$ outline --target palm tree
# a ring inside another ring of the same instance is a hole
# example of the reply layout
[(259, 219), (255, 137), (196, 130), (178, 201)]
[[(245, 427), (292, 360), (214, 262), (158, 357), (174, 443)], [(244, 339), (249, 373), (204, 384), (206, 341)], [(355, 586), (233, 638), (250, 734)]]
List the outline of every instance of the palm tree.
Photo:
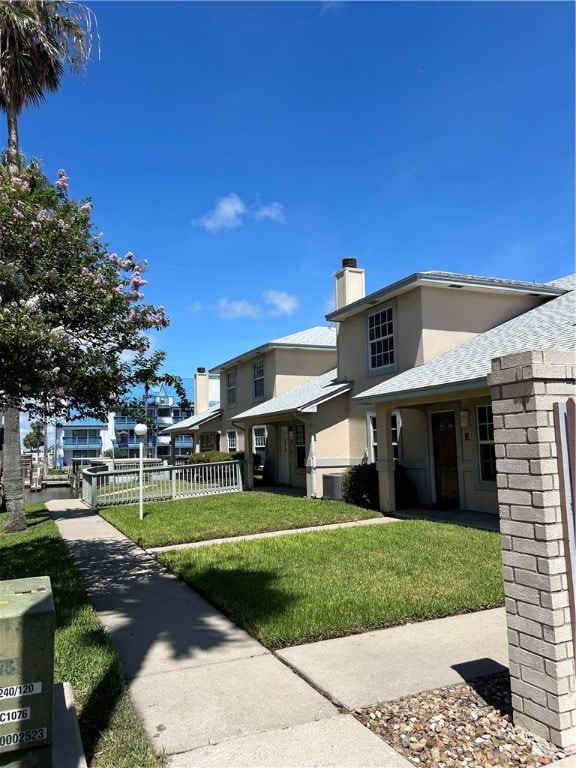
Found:
[[(6, 158), (11, 175), (17, 175), (21, 166), (18, 132), (18, 116), (27, 105), (39, 105), (44, 99), (46, 92), (57, 90), (67, 65), (75, 72), (83, 70), (91, 51), (93, 12), (82, 4), (55, 0), (0, 0), (0, 109), (6, 113), (8, 133)], [(5, 531), (9, 532), (26, 529), (21, 474), (19, 412), (16, 408), (8, 408), (4, 414), (4, 461), (3, 472), (4, 494), (8, 513)]]

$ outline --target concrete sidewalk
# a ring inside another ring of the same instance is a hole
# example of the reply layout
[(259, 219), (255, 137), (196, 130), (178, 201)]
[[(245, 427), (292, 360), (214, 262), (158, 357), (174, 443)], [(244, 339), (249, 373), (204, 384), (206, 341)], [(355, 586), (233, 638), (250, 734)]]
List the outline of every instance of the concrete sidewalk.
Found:
[(62, 500), (47, 504), (72, 555), (91, 600), (120, 657), (134, 704), (155, 752), (168, 754), (171, 768), (195, 768), (201, 766), (267, 768), (300, 766), (405, 768), (411, 764), (349, 714), (340, 714), (336, 703), (351, 709), (502, 669), (507, 663), (506, 629), (502, 610), (482, 612), (286, 649), (274, 655), (232, 623), (81, 502)]

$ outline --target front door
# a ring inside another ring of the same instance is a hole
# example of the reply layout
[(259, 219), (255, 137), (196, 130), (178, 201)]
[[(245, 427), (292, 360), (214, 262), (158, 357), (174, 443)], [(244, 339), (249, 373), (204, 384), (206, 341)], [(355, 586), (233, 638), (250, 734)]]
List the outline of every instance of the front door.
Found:
[(455, 412), (448, 412), (432, 413), (432, 430), (436, 495), (436, 501), (439, 506), (446, 508), (457, 508), (459, 504), (459, 495), (457, 449), (455, 421)]
[(287, 426), (281, 426), (279, 429), (279, 438), (280, 442), (279, 449), (279, 483), (283, 485), (290, 485), (290, 454), (289, 431)]

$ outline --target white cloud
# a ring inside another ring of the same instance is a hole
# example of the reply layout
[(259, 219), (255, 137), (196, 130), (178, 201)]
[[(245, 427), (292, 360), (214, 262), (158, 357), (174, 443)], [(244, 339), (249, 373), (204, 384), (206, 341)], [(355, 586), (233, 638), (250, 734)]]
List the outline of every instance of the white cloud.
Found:
[(268, 205), (261, 206), (253, 211), (252, 218), (257, 221), (261, 221), (265, 219), (270, 219), (283, 224), (287, 222), (284, 214), (283, 207), (280, 203), (274, 202)]
[(286, 223), (283, 207), (280, 203), (276, 202), (265, 205), (258, 204), (250, 209), (235, 192), (218, 199), (213, 209), (200, 218), (192, 220), (193, 226), (199, 226), (214, 234), (223, 229), (231, 229), (239, 227), (247, 217), (257, 222), (268, 219), (282, 224)]
[(202, 307), (201, 303), (197, 301), (187, 306), (186, 310), (188, 313), (195, 314), (201, 311)]
[(218, 314), (221, 318), (228, 319), (234, 319), (243, 317), (256, 318), (260, 315), (260, 307), (245, 300), (234, 300), (230, 301), (226, 298), (221, 298), (218, 302)]
[(199, 219), (193, 220), (193, 224), (202, 227), (208, 231), (213, 233), (223, 229), (232, 229), (241, 225), (242, 217), (248, 213), (247, 207), (238, 195), (232, 193), (217, 200), (215, 207), (210, 211)]
[(299, 301), (296, 296), (292, 296), (283, 291), (271, 290), (264, 293), (264, 298), (266, 303), (273, 306), (275, 308), (270, 312), (274, 316), (285, 314), (290, 315), (299, 307)]

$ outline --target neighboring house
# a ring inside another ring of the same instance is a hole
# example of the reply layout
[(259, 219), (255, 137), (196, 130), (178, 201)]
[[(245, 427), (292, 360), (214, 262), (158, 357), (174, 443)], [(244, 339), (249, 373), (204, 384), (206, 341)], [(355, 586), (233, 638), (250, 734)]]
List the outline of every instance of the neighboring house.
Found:
[(244, 425), (237, 422), (236, 415), (250, 406), (263, 403), (317, 377), (334, 367), (336, 360), (336, 334), (334, 328), (318, 326), (268, 342), (241, 354), (211, 369), (210, 375), (219, 375), (220, 385), (220, 408), (206, 408), (176, 427), (167, 429), (163, 433), (175, 436), (187, 430), (194, 434), (197, 451), (219, 450), (229, 452), (252, 450), (260, 456), (261, 463), (274, 473), (280, 456), (283, 436), (275, 431), (274, 424), (256, 423), (250, 425), (250, 433), (247, 437)]
[(276, 430), (273, 424), (263, 421), (250, 424), (249, 429), (237, 419), (237, 415), (249, 408), (279, 396), (311, 380), (333, 368), (336, 362), (336, 333), (333, 327), (316, 326), (272, 341), (243, 353), (213, 368), (212, 372), (219, 372), (221, 385), (221, 449), (228, 451), (238, 450), (259, 455), (261, 462), (274, 477), (280, 472), (280, 458), (284, 450), (283, 443), (285, 436)]
[[(450, 407), (451, 392), (445, 392), (427, 408), (405, 408), (402, 397), (386, 399), (386, 406), (380, 405), (381, 387), (402, 388), (402, 377), (423, 371), (431, 361), (486, 334), (492, 328), (529, 313), (567, 293), (566, 283), (537, 284), (439, 272), (417, 273), (379, 291), (364, 296), (364, 274), (352, 259), (343, 261), (343, 269), (336, 273), (336, 310), (326, 317), (338, 324), (336, 369), (317, 379), (234, 414), (233, 423), (244, 428), (247, 456), (258, 449), (258, 429), (275, 438), (276, 452), (265, 459), (276, 481), (305, 488), (309, 496), (326, 495), (334, 475), (356, 463), (376, 461), (381, 476), (381, 509), (394, 509), (393, 476), (395, 463), (402, 462), (418, 492), (420, 503), (454, 506), (496, 512), (496, 481), (490, 454), (491, 411), (487, 386), (464, 412)], [(462, 425), (462, 440), (458, 442), (460, 485), (454, 484), (454, 469), (444, 465), (443, 448), (448, 431), (456, 429), (455, 418)], [(527, 347), (520, 331), (503, 352)], [(554, 345), (555, 330), (549, 343)]]
[(72, 459), (86, 459), (100, 457), (104, 451), (111, 448), (112, 444), (109, 437), (108, 424), (94, 419), (85, 418), (58, 426), (56, 433), (56, 451), (57, 463), (60, 464), (60, 456), (64, 466), (72, 465)]

